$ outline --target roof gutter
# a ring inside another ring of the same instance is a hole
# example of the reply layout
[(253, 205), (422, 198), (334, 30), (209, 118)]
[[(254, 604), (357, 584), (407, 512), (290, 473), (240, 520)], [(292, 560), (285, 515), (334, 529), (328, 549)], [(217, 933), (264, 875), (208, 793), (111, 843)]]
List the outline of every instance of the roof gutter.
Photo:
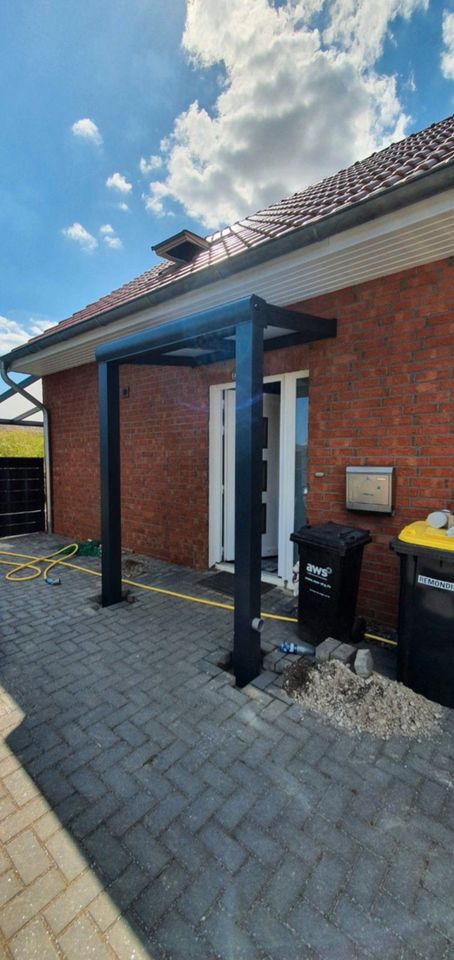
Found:
[(290, 232), (281, 237), (265, 241), (260, 245), (213, 267), (208, 267), (180, 280), (176, 280), (160, 289), (105, 311), (88, 319), (63, 328), (17, 348), (4, 356), (2, 362), (7, 370), (20, 359), (71, 339), (86, 332), (105, 326), (113, 321), (167, 301), (181, 295), (288, 253), (324, 240), (333, 235), (358, 226), (454, 187), (454, 160), (450, 162), (435, 171), (429, 170), (405, 184), (396, 184), (382, 193), (367, 200), (362, 200), (324, 218)]
[[(14, 382), (9, 376), (7, 370), (6, 358), (0, 360), (0, 376), (13, 393), (18, 394), (42, 412), (43, 416), (44, 450), (46, 493), (46, 527), (47, 533), (52, 533), (52, 503), (51, 470), (50, 435), (49, 414), (44, 404), (27, 392), (23, 386)], [(29, 385), (30, 381), (34, 381), (38, 378), (29, 378), (24, 382)]]

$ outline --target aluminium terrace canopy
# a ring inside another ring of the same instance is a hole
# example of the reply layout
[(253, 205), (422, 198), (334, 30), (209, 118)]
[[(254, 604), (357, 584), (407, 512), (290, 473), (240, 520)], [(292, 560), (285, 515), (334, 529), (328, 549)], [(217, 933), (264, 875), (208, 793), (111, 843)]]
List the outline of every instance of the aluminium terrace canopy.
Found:
[(261, 489), (263, 378), (263, 352), (336, 336), (336, 321), (275, 306), (254, 295), (99, 346), (96, 351), (99, 374), (100, 441), (101, 455), (102, 595), (102, 604), (107, 606), (121, 601), (121, 516), (119, 366), (125, 363), (196, 366), (235, 357), (236, 372), (235, 511), (235, 567), (233, 665), (237, 684), (243, 686), (259, 674), (261, 666), (260, 636), (261, 564)]

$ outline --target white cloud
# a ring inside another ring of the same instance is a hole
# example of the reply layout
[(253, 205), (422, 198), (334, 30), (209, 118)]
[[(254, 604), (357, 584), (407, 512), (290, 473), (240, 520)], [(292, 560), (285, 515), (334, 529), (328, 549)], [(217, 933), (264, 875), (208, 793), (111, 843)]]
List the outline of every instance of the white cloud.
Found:
[(121, 249), (123, 245), (122, 242), (118, 236), (104, 235), (104, 242), (109, 248), (114, 249)]
[(22, 344), (31, 338), (40, 334), (47, 328), (53, 324), (48, 321), (43, 321), (30, 319), (28, 327), (23, 326), (14, 321), (0, 315), (0, 356), (5, 354)]
[(162, 158), (158, 155), (150, 155), (148, 159), (143, 157), (140, 159), (139, 166), (141, 174), (145, 176), (155, 170), (160, 168), (163, 164)]
[(91, 234), (78, 222), (74, 222), (72, 225), (62, 230), (63, 235), (69, 239), (80, 245), (82, 250), (87, 253), (91, 253), (98, 245), (97, 239)]
[[(417, 10), (426, 10), (429, 0), (285, 0), (278, 6), (269, 0), (192, 0), (188, 5), (182, 44), (195, 67), (224, 66), (225, 79), (215, 105), (211, 113), (194, 102), (176, 118), (172, 132), (160, 146), (165, 155), (166, 173), (160, 181), (153, 181), (144, 201), (148, 210), (162, 216), (166, 199), (179, 201), (190, 215), (212, 228), (234, 220), (294, 192), (404, 136), (408, 121), (399, 99), (396, 76), (377, 73), (375, 68), (392, 21), (398, 16), (408, 19)], [(323, 32), (316, 24), (324, 23)]]
[(108, 177), (106, 181), (106, 186), (111, 189), (117, 190), (121, 193), (128, 194), (132, 191), (132, 184), (128, 182), (124, 176), (118, 172), (116, 172)]
[(129, 207), (127, 203), (123, 201), (122, 201), (117, 204), (117, 208), (125, 212), (129, 210)]
[(168, 194), (168, 190), (167, 185), (159, 181), (156, 181), (149, 184), (149, 194), (143, 195), (146, 210), (158, 216), (163, 216), (165, 212), (163, 200)]
[(446, 9), (443, 14), (443, 28), (442, 26), (444, 49), (441, 56), (441, 68), (443, 76), (447, 79), (454, 80), (454, 13), (449, 13)]
[(105, 244), (112, 249), (121, 249), (123, 246), (122, 242), (116, 234), (114, 229), (111, 224), (104, 224), (99, 227), (99, 232), (102, 236)]
[(99, 130), (95, 122), (88, 118), (83, 118), (74, 123), (71, 128), (73, 135), (79, 137), (90, 140), (94, 143), (99, 146), (102, 144), (102, 138)]

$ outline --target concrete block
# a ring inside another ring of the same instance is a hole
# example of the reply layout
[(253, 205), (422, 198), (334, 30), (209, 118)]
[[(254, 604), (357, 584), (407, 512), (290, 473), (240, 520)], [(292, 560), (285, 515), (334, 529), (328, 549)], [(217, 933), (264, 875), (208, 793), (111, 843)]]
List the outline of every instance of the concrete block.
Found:
[(347, 644), (340, 644), (334, 651), (331, 658), (339, 661), (345, 664), (351, 663), (357, 652), (357, 648), (351, 645)]
[(336, 649), (341, 646), (340, 641), (328, 636), (324, 641), (315, 648), (315, 653), (316, 661), (321, 662), (325, 662), (331, 659)]
[(374, 665), (371, 651), (367, 649), (362, 649), (357, 651), (354, 663), (354, 672), (360, 677), (367, 680), (373, 672)]

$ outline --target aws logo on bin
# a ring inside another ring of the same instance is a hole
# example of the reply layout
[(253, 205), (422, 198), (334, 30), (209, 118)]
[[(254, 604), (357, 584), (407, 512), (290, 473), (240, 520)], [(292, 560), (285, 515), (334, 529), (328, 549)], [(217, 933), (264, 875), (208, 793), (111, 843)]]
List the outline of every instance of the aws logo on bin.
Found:
[(322, 567), (308, 562), (306, 565), (306, 572), (323, 580), (327, 580), (333, 571), (331, 567)]

